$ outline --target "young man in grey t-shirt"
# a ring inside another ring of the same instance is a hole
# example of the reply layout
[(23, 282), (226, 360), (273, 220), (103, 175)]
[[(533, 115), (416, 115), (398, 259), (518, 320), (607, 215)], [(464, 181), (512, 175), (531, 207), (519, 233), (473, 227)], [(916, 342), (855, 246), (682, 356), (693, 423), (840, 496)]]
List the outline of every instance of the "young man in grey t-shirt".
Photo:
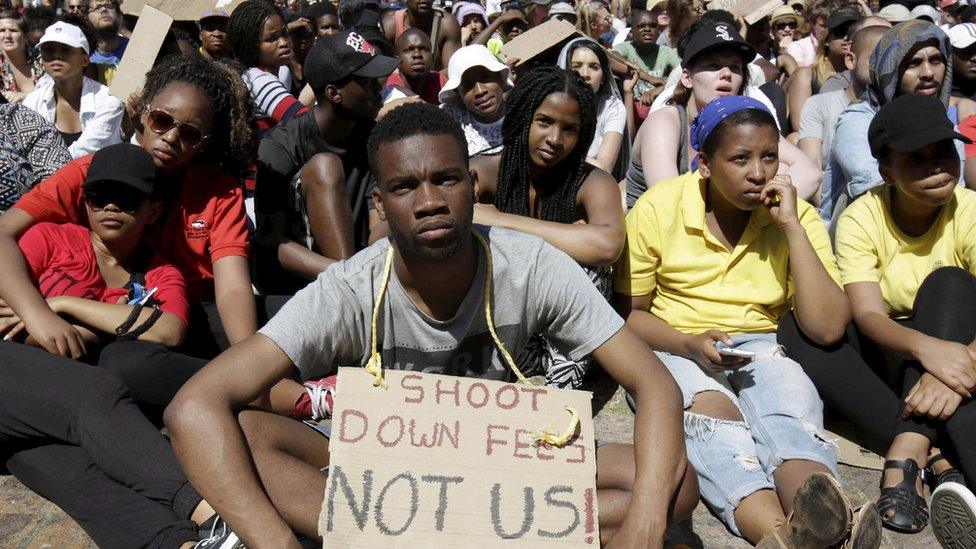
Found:
[[(318, 538), (317, 522), (328, 477), (320, 471), (329, 464), (328, 440), (296, 420), (257, 410), (240, 411), (283, 378), (296, 373), (304, 379), (333, 373), (338, 366), (363, 366), (370, 356), (373, 309), (381, 291), (384, 295), (376, 322), (383, 367), (506, 380), (511, 376), (488, 331), (484, 306), (486, 277), (491, 277), (493, 318), (499, 339), (515, 356), (533, 334), (542, 333), (570, 359), (592, 354), (605, 370), (638, 401), (634, 445), (604, 444), (597, 449), (597, 482), (601, 541), (628, 546), (661, 546), (667, 524), (690, 513), (698, 501), (697, 485), (684, 453), (681, 399), (676, 384), (650, 349), (632, 334), (574, 261), (535, 236), (472, 225), (476, 178), (468, 168), (466, 142), (459, 126), (445, 113), (427, 104), (410, 104), (394, 110), (378, 123), (369, 141), (369, 156), (378, 184), (372, 196), (380, 217), (387, 221), (393, 236), (330, 268), (297, 295), (260, 332), (223, 353), (186, 384), (165, 414), (174, 447), (190, 481), (248, 546), (299, 547), (292, 530)], [(393, 265), (387, 288), (382, 292), (387, 261)]]

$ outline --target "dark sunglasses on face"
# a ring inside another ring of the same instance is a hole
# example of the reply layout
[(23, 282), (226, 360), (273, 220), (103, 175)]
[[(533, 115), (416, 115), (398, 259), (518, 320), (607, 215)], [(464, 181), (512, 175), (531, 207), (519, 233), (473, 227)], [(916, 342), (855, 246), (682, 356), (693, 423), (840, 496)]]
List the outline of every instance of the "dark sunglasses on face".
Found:
[(791, 21), (784, 22), (778, 23), (773, 27), (777, 30), (779, 30), (787, 28), (796, 30), (797, 26), (797, 22)]
[(139, 208), (147, 197), (147, 194), (127, 186), (115, 184), (110, 186), (96, 186), (92, 188), (86, 189), (84, 195), (86, 200), (93, 210), (102, 210), (110, 204), (115, 205), (119, 210), (133, 215)]
[(174, 128), (178, 129), (179, 137), (183, 146), (188, 149), (193, 149), (201, 145), (201, 143), (209, 137), (209, 135), (204, 135), (200, 129), (193, 125), (177, 121), (173, 116), (161, 110), (155, 109), (147, 111), (146, 120), (146, 124), (149, 129), (156, 133), (161, 135), (166, 133)]

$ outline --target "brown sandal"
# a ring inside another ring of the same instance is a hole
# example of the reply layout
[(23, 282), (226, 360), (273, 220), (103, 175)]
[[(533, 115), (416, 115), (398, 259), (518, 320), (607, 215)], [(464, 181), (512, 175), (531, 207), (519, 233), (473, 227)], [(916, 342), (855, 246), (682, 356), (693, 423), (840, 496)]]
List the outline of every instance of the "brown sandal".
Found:
[(880, 547), (882, 536), (882, 525), (881, 518), (877, 511), (875, 502), (871, 501), (866, 503), (853, 511), (854, 515), (849, 536), (844, 542), (843, 549), (876, 549)]

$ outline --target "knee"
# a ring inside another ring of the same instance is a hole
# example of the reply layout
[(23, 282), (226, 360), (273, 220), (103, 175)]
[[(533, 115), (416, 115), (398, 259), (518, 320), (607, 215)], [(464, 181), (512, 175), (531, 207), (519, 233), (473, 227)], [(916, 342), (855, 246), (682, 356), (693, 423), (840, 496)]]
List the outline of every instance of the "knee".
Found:
[(303, 196), (313, 192), (325, 192), (344, 191), (344, 169), (340, 158), (332, 153), (317, 153), (303, 166), (300, 172), (301, 188)]
[(152, 363), (158, 360), (165, 348), (156, 344), (139, 341), (121, 341), (110, 344), (103, 349), (99, 358), (99, 366), (109, 371), (124, 380), (129, 380), (137, 371), (145, 371), (150, 368)]
[(273, 436), (272, 432), (269, 430), (266, 422), (267, 412), (256, 410), (245, 409), (237, 413), (237, 420), (243, 434), (251, 451), (259, 450), (264, 447), (270, 446)]
[(976, 293), (976, 286), (973, 275), (964, 269), (950, 266), (936, 269), (927, 276), (919, 288), (916, 299), (930, 299), (935, 298), (952, 302), (961, 291), (972, 294)]
[(727, 421), (744, 421), (742, 414), (738, 407), (725, 395), (717, 391), (707, 391), (695, 395), (692, 404), (686, 411), (690, 413), (709, 418)]

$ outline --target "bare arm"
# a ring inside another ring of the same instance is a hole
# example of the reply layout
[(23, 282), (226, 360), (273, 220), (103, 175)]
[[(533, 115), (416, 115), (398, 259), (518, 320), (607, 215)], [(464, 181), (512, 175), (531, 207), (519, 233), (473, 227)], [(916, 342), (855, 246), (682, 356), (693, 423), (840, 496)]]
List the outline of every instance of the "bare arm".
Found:
[(501, 27), (506, 22), (517, 20), (525, 21), (524, 15), (518, 10), (511, 9), (506, 11), (496, 18), (478, 35), (474, 39), (472, 44), (477, 44), (486, 45), (492, 37)]
[(586, 223), (564, 224), (499, 212), (492, 205), (478, 204), (475, 208), (475, 223), (502, 227), (539, 236), (583, 265), (597, 266), (611, 264), (618, 258), (623, 248), (625, 236), (623, 212), (618, 185), (606, 172), (593, 171), (579, 191), (579, 201), (585, 214)]
[(447, 69), (448, 63), (455, 51), (461, 47), (461, 30), (454, 16), (445, 12), (441, 19), (441, 31), (443, 34), (443, 42), (441, 46), (440, 64), (442, 69)]
[(678, 176), (677, 157), (680, 145), (679, 141), (681, 137), (678, 114), (676, 108), (665, 107), (649, 115), (641, 128), (647, 127), (643, 134), (640, 152), (644, 177), (649, 190), (658, 182)]
[(959, 394), (968, 398), (976, 387), (976, 353), (971, 348), (961, 344), (937, 339), (897, 323), (888, 316), (879, 284), (875, 282), (858, 282), (845, 285), (845, 290), (850, 298), (854, 320), (860, 330), (869, 338), (894, 356), (919, 361), (926, 370)]
[(818, 138), (806, 137), (801, 139), (800, 139), (797, 145), (801, 152), (802, 152), (813, 162), (820, 164), (821, 162), (821, 154), (822, 140)]
[(784, 173), (789, 175), (796, 190), (798, 197), (810, 202), (816, 203), (819, 198), (819, 193), (823, 177), (819, 161), (815, 163), (794, 145), (781, 136), (779, 142), (779, 156), (781, 164), (785, 164), (786, 170), (781, 166), (779, 173)]
[(17, 239), (34, 223), (34, 218), (22, 210), (15, 207), (0, 215), (0, 296), (23, 321), (26, 329), (37, 342), (42, 347), (50, 353), (73, 358), (77, 358), (85, 354), (85, 343), (81, 333), (60, 317), (51, 309), (31, 279), (26, 262), (17, 243)]
[(784, 52), (777, 56), (777, 66), (781, 72), (780, 81), (781, 84), (785, 84), (785, 81), (791, 77), (799, 68), (799, 66), (795, 59), (790, 55)]
[(278, 260), (283, 267), (290, 272), (309, 280), (313, 279), (330, 265), (336, 261), (314, 252), (295, 242), (287, 240), (278, 244), (277, 249)]
[[(623, 135), (614, 131), (605, 133), (596, 157), (590, 157), (586, 160), (592, 164), (607, 172), (612, 172), (613, 168), (616, 163), (620, 150), (623, 139)], [(631, 106), (629, 110), (632, 111), (632, 94), (631, 97)], [(625, 103), (625, 109), (628, 104)]]
[(216, 304), (221, 321), (229, 341), (232, 345), (254, 334), (257, 328), (256, 308), (247, 258), (240, 256), (226, 256), (213, 262)]
[[(124, 304), (109, 303), (74, 297), (60, 296), (47, 300), (54, 311), (67, 317), (76, 323), (102, 333), (115, 335), (115, 329), (126, 321), (135, 306)], [(168, 347), (178, 346), (182, 341), (186, 330), (181, 320), (174, 314), (164, 312), (151, 327), (136, 339), (156, 343)], [(153, 313), (152, 308), (144, 308), (131, 327), (136, 328), (142, 325)]]
[[(768, 183), (762, 192), (764, 203), (777, 225), (786, 237), (789, 253), (789, 266), (795, 289), (794, 306), (798, 323), (805, 334), (818, 344), (825, 345), (833, 344), (842, 337), (851, 318), (850, 307), (846, 296), (827, 271), (798, 216), (796, 193), (788, 178), (780, 175)], [(829, 248), (829, 239), (824, 231), (821, 236), (822, 245)], [(774, 193), (779, 195), (778, 203), (772, 200)], [(808, 210), (808, 215), (817, 216), (813, 210)]]
[(345, 174), (341, 159), (337, 155), (330, 153), (321, 153), (313, 156), (300, 170), (301, 184), (300, 191), (306, 203), (309, 225), (316, 243), (324, 256), (334, 260), (346, 259), (355, 254), (352, 212), (345, 193)]
[(183, 386), (167, 409), (164, 418), (169, 431), (174, 450), (190, 482), (213, 507), (241, 539), (250, 547), (299, 547), (297, 540), (266, 494), (255, 472), (255, 467), (250, 458), (243, 433), (235, 417), (235, 412), (265, 393), (277, 382), (291, 373), (295, 367), (284, 352), (265, 336), (255, 334), (224, 352), (195, 375)]
[(647, 345), (625, 328), (621, 330), (593, 352), (595, 358), (613, 379), (633, 396), (637, 407), (634, 429), (634, 445), (636, 468), (631, 502), (621, 530), (634, 534), (637, 539), (650, 539), (662, 541), (667, 524), (670, 501), (687, 466), (684, 444), (681, 397), (677, 385), (664, 366)]
[(804, 105), (812, 94), (812, 71), (811, 67), (803, 67), (795, 70), (787, 93), (789, 116), (792, 131), (799, 131), (800, 127), (801, 115)]

